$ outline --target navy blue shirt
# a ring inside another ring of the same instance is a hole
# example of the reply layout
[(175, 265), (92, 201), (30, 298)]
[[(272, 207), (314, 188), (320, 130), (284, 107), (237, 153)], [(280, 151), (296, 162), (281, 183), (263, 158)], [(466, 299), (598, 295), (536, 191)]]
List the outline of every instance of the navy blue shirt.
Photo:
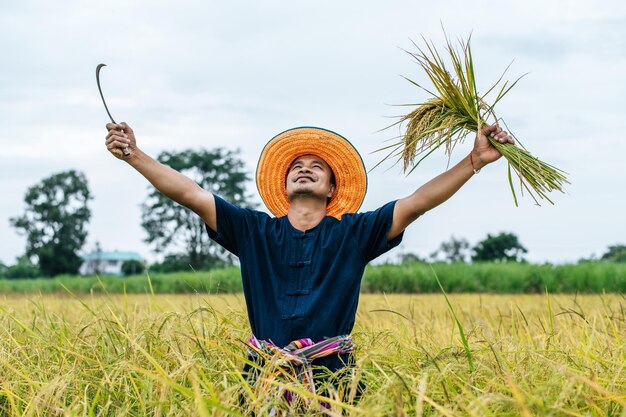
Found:
[(257, 338), (271, 341), (280, 348), (297, 339), (310, 338), (315, 342), (325, 338), (350, 333), (354, 325), (362, 276), (367, 263), (401, 243), (402, 234), (390, 241), (386, 239), (392, 223), (395, 200), (372, 212), (343, 215), (341, 221), (327, 215), (316, 227), (304, 232), (295, 229), (290, 223), (287, 216), (276, 218), (255, 210), (240, 208), (215, 195), (217, 231), (207, 228), (210, 237), (239, 258), (244, 292), (251, 329)]

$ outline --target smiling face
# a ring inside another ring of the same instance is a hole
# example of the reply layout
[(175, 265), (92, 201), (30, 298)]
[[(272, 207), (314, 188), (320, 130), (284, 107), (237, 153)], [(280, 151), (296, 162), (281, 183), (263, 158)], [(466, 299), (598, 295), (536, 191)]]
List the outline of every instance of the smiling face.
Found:
[(334, 175), (329, 165), (321, 158), (315, 155), (303, 155), (294, 160), (287, 173), (286, 182), (286, 189), (287, 195), (290, 201), (297, 197), (302, 196), (324, 199), (328, 202), (333, 195), (335, 191)]

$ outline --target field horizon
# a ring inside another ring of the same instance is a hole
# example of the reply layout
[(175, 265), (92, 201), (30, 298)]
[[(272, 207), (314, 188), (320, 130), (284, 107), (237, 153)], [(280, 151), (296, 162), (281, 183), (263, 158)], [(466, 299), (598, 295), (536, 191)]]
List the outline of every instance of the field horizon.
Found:
[[(361, 293), (441, 293), (436, 275), (447, 293), (546, 293), (626, 293), (626, 263), (596, 262), (562, 265), (520, 263), (516, 262), (492, 263), (435, 263), (411, 262), (402, 264), (367, 265), (361, 284)], [(203, 271), (160, 273), (147, 272), (142, 274), (126, 277), (98, 276), (61, 276), (53, 278), (21, 279), (0, 279), (0, 293), (111, 293), (159, 293), (163, 294), (194, 293), (220, 294), (243, 292), (239, 267), (227, 267)]]

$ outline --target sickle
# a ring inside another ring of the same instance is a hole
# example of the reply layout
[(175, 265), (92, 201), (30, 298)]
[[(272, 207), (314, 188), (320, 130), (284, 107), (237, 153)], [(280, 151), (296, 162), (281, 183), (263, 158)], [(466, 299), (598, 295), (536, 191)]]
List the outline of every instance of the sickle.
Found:
[[(112, 123), (117, 124), (113, 118), (108, 108), (103, 95), (100, 83), (100, 70), (107, 64), (99, 64), (96, 68), (96, 80), (100, 95), (106, 111)], [(130, 153), (127, 148), (122, 148), (122, 151), (125, 157), (130, 155)]]

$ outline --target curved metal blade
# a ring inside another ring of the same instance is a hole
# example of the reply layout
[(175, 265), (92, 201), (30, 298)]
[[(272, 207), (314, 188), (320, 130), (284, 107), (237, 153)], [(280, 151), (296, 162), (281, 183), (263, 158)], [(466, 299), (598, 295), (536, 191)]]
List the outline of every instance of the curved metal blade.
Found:
[[(105, 64), (99, 64), (96, 68), (96, 80), (100, 95), (106, 111), (112, 123), (117, 124), (113, 118), (108, 108), (103, 95), (100, 83), (99, 77), (101, 68), (107, 65)], [(130, 151), (126, 148), (121, 148), (122, 152), (124, 156), (130, 156)]]
[(116, 124), (116, 123), (110, 113), (104, 98), (101, 87), (99, 77), (100, 71), (102, 67), (106, 66), (106, 64), (99, 64), (96, 68), (96, 80), (100, 95), (106, 111), (112, 123)]

